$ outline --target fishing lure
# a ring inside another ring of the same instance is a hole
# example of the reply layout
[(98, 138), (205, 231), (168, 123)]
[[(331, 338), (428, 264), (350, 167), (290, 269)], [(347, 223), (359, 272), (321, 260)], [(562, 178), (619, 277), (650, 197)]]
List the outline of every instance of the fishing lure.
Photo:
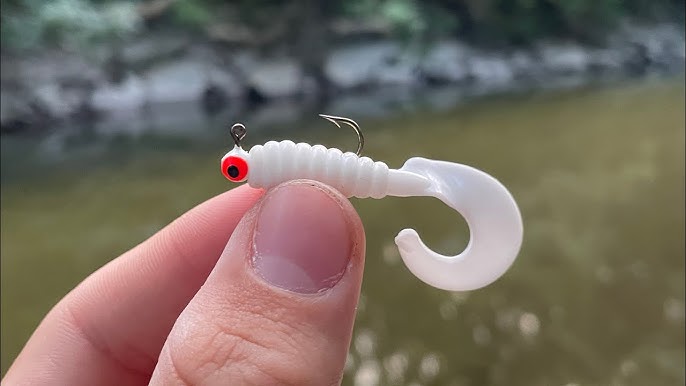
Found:
[(339, 122), (347, 124), (354, 129), (358, 137), (358, 147), (355, 153), (303, 143), (269, 141), (263, 145), (255, 145), (248, 151), (243, 150), (240, 143), (246, 134), (246, 127), (239, 123), (232, 126), (230, 132), (235, 145), (221, 160), (221, 172), (231, 182), (247, 182), (251, 187), (268, 189), (286, 181), (297, 179), (317, 180), (338, 190), (347, 197), (370, 198), (424, 196), (435, 197), (457, 211), (465, 218), (470, 230), (470, 240), (465, 250), (457, 256), (447, 256), (434, 252), (425, 245), (413, 229), (401, 229), (395, 240), (404, 263), (412, 273), (425, 283), (444, 290), (467, 291), (484, 287), (501, 277), (513, 263), (519, 251), (523, 235), (522, 219), (515, 200), (506, 188), (492, 176), (466, 165), (417, 157), (408, 159), (400, 169), (391, 169), (384, 163), (361, 156), (364, 138), (358, 124), (348, 118), (320, 115), (340, 128)]

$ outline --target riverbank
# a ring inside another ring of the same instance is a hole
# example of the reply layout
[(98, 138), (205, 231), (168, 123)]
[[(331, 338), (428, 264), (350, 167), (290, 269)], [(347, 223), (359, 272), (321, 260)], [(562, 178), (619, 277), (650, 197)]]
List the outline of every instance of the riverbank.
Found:
[(370, 93), (400, 95), (448, 85), (455, 86), (467, 94), (487, 94), (523, 88), (534, 88), (590, 82), (600, 79), (637, 77), (657, 73), (679, 73), (684, 71), (684, 35), (682, 26), (670, 24), (644, 26), (625, 24), (601, 45), (592, 46), (570, 41), (541, 41), (526, 48), (488, 49), (472, 46), (458, 40), (440, 40), (420, 53), (384, 36), (370, 36), (340, 42), (326, 53), (321, 79), (314, 79), (301, 60), (284, 52), (267, 54), (244, 48), (231, 48), (208, 41), (199, 42), (184, 35), (173, 34), (145, 36), (117, 47), (103, 47), (89, 58), (65, 52), (49, 51), (19, 57), (2, 54), (2, 70), (0, 127), (3, 134), (40, 132), (78, 118), (81, 123), (136, 118), (164, 106), (195, 105), (198, 110), (209, 115), (243, 111), (266, 105), (319, 105), (331, 100), (355, 100), (357, 95)]

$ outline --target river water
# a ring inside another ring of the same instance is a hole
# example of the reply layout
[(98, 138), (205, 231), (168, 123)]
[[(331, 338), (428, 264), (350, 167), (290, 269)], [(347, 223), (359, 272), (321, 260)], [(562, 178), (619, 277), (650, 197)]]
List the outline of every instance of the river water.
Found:
[[(465, 222), (436, 199), (420, 198), (389, 198), (381, 200), (352, 200), (364, 222), (368, 239), (366, 271), (357, 321), (346, 372), (344, 385), (675, 385), (684, 384), (684, 86), (682, 78), (484, 98), (438, 111), (419, 107), (383, 117), (357, 119), (366, 134), (365, 154), (397, 168), (411, 155), (468, 163), (492, 174), (509, 187), (520, 205), (526, 227), (521, 255), (506, 275), (489, 287), (469, 293), (450, 293), (425, 286), (405, 269), (392, 241), (398, 229), (414, 226), (430, 245), (442, 253), (459, 253), (470, 237)], [(225, 125), (198, 121), (192, 129), (195, 138), (139, 133), (114, 133), (108, 136), (81, 129), (78, 135), (56, 138), (2, 138), (2, 368), (3, 374), (41, 318), (64, 294), (90, 273), (151, 234), (195, 204), (228, 188), (218, 171), (217, 161), (230, 143)], [(355, 134), (313, 119), (296, 124), (254, 128), (247, 139), (248, 145), (287, 138), (353, 150)]]

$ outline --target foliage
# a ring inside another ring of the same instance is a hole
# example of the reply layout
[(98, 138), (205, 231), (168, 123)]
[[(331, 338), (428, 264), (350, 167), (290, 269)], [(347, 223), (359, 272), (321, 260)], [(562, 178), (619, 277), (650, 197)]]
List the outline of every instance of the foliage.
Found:
[(350, 1), (345, 13), (350, 16), (358, 18), (378, 18), (390, 25), (396, 37), (408, 43), (419, 43), (420, 45), (436, 36), (447, 35), (455, 32), (456, 28), (459, 24), (458, 18), (446, 12), (435, 2), (428, 1), (404, 0), (381, 1), (367, 0)]
[(56, 0), (48, 2), (32, 0), (2, 2), (2, 40), (3, 48), (7, 45), (11, 48), (32, 48), (40, 44), (58, 44), (66, 48), (80, 49), (91, 43), (124, 37), (138, 30), (142, 24), (135, 7), (135, 3), (121, 1), (98, 4), (98, 2), (82, 0)]
[(676, 0), (443, 0), (428, 2), (440, 5), (443, 9), (459, 18), (461, 27), (458, 33), (467, 38), (483, 42), (498, 43), (527, 43), (538, 38), (550, 36), (596, 40), (613, 27), (624, 17), (645, 17), (656, 18), (673, 13), (683, 13), (683, 3)]
[[(388, 25), (399, 39), (420, 44), (435, 37), (454, 35), (482, 43), (525, 44), (541, 37), (560, 36), (591, 40), (598, 39), (619, 21), (627, 17), (649, 18), (666, 17), (676, 18), (683, 22), (683, 1), (675, 0), (332, 0), (237, 0), (231, 1), (209, 0), (172, 0), (160, 23), (167, 28), (179, 28), (201, 33), (207, 25), (217, 22), (243, 23), (254, 29), (264, 29), (289, 15), (291, 25), (305, 22), (328, 23), (333, 19), (343, 18), (380, 21)], [(117, 39), (138, 31), (144, 23), (135, 6), (161, 0), (2, 0), (2, 48), (24, 49), (54, 44), (70, 47), (77, 47), (108, 39)], [(322, 17), (316, 20), (305, 20), (313, 7), (320, 8)], [(296, 10), (287, 14), (286, 9)]]
[(190, 0), (182, 0), (174, 2), (171, 11), (173, 15), (173, 23), (182, 26), (189, 27), (193, 29), (209, 23), (212, 19), (212, 13), (210, 8), (205, 4)]

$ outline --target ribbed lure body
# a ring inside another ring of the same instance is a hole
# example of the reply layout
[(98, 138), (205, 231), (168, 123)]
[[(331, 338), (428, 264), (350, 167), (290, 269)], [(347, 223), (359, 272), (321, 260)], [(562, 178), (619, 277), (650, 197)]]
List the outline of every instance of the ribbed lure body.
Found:
[(335, 148), (327, 148), (321, 145), (312, 145), (285, 140), (280, 142), (270, 141), (263, 145), (255, 145), (247, 153), (237, 146), (222, 160), (245, 161), (245, 178), (252, 187), (269, 189), (283, 182), (298, 179), (317, 180), (335, 188), (347, 197), (368, 198), (382, 198), (388, 195), (398, 196), (419, 195), (430, 185), (430, 181), (422, 176), (398, 170), (390, 169), (384, 162), (376, 162), (368, 157), (361, 157), (351, 152), (344, 152)]
[(270, 188), (288, 180), (301, 179), (317, 180), (335, 188), (348, 197), (369, 198), (381, 198), (387, 195), (389, 176), (389, 168), (384, 162), (375, 162), (367, 157), (359, 157), (355, 154), (350, 152), (344, 153), (335, 148), (327, 148), (321, 145), (311, 145), (304, 143), (297, 143), (287, 140), (279, 142), (270, 141), (263, 145), (257, 145), (252, 147), (249, 152), (250, 158), (250, 172), (248, 176), (248, 181), (251, 186), (259, 188)]

